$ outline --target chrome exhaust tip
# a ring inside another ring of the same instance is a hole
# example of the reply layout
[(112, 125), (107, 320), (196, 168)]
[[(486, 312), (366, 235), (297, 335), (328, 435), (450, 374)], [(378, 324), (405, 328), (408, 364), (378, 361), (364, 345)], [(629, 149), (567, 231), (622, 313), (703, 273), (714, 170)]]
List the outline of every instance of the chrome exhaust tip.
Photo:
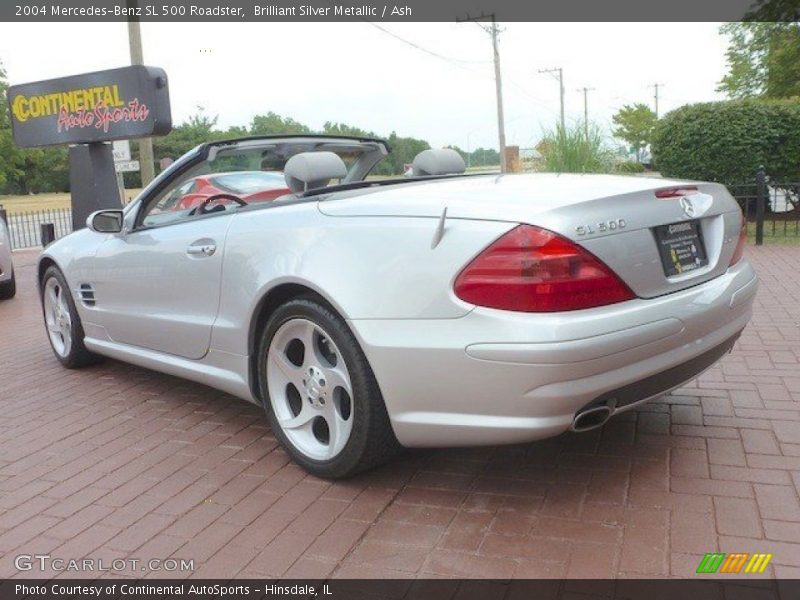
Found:
[(612, 415), (612, 410), (607, 404), (586, 409), (576, 415), (571, 426), (571, 430), (577, 432), (586, 432), (603, 426)]

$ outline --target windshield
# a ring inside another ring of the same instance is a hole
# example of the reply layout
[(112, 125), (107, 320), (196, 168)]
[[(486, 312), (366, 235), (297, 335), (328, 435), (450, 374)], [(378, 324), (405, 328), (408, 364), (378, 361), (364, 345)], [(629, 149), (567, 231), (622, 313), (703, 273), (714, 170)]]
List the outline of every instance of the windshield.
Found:
[(237, 172), (218, 176), (210, 178), (211, 183), (221, 190), (239, 194), (248, 194), (264, 190), (280, 188), (286, 188), (284, 177), (282, 172)]
[(385, 143), (379, 140), (340, 138), (321, 136), (290, 136), (279, 138), (248, 138), (209, 144), (202, 158), (176, 176), (157, 194), (147, 199), (137, 218), (138, 223), (145, 226), (156, 226), (203, 216), (213, 212), (235, 211), (252, 204), (271, 202), (275, 200), (292, 201), (303, 195), (290, 192), (283, 171), (288, 160), (298, 154), (308, 152), (332, 152), (340, 157), (345, 165), (346, 171), (343, 177), (330, 180), (326, 185), (333, 185), (363, 181), (373, 166), (387, 155), (389, 151)]

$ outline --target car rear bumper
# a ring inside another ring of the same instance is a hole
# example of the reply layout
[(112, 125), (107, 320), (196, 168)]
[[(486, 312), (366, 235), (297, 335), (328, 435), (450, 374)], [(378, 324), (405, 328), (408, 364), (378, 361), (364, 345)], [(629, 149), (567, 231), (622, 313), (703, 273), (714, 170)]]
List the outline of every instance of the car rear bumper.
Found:
[(600, 308), (565, 313), (526, 314), (477, 308), (459, 319), (427, 320), (350, 320), (376, 375), (398, 440), (408, 447), (480, 445), (523, 442), (559, 434), (568, 429), (579, 409), (613, 399), (616, 413), (682, 385), (713, 364), (728, 350), (750, 319), (757, 286), (756, 274), (744, 260), (721, 276), (696, 287), (653, 299), (640, 299)]

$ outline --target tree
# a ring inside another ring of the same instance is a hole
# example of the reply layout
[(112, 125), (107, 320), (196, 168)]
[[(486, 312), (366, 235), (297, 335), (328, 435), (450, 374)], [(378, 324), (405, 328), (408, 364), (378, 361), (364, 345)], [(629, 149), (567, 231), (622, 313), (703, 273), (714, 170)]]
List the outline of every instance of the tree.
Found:
[(12, 139), (10, 119), (8, 111), (7, 92), (8, 86), (5, 70), (0, 60), (0, 191), (7, 192), (10, 185), (24, 175), (21, 169), (22, 155), (23, 151), (15, 145)]
[(247, 137), (249, 135), (249, 131), (247, 127), (243, 126), (231, 126), (224, 133), (223, 137), (226, 139), (231, 139), (243, 137)]
[(154, 154), (157, 161), (163, 158), (169, 158), (176, 159), (198, 145), (216, 139), (226, 137), (224, 133), (215, 129), (218, 117), (207, 115), (203, 107), (197, 106), (197, 112), (189, 117), (187, 121), (173, 128), (169, 134), (162, 137), (154, 138)]
[(742, 99), (683, 106), (667, 114), (660, 120), (654, 136), (652, 147), (654, 158), (659, 171), (666, 177), (720, 182), (730, 186), (753, 184), (757, 169), (763, 166), (773, 182), (800, 182), (800, 99)]
[(69, 168), (68, 151), (65, 146), (50, 146), (52, 147), (22, 149), (16, 148), (14, 168), (9, 172), (6, 186), (6, 190), (11, 193), (24, 194), (67, 191), (69, 187)]
[(218, 121), (218, 114), (212, 117), (206, 114), (204, 107), (198, 105), (196, 113), (190, 116), (185, 125), (190, 130), (198, 133), (198, 135), (209, 136), (214, 130)]
[(655, 112), (643, 103), (638, 103), (624, 106), (611, 118), (616, 126), (613, 132), (614, 136), (628, 143), (635, 149), (637, 161), (641, 160), (641, 152), (651, 143), (654, 130), (658, 120)]
[(726, 54), (728, 62), (728, 73), (724, 76), (717, 89), (733, 98), (761, 97), (768, 98), (787, 98), (800, 95), (800, 22), (739, 22), (724, 24), (720, 29), (721, 34), (728, 36), (729, 42)]
[(500, 162), (500, 156), (499, 151), (493, 148), (487, 149), (480, 147), (470, 152), (470, 165), (474, 167), (479, 166), (499, 166)]
[(322, 134), (330, 135), (365, 138), (366, 137), (376, 137), (376, 135), (372, 132), (361, 129), (344, 123), (327, 121), (323, 125)]
[(779, 22), (793, 22), (800, 21), (800, 7), (797, 0), (757, 0), (745, 16), (744, 21)]
[(6, 93), (7, 87), (6, 74), (1, 61), (0, 63), (0, 190), (2, 190), (7, 180), (7, 171), (9, 170), (8, 159), (13, 147), (11, 141), (10, 130), (8, 129), (7, 102)]
[(376, 174), (391, 175), (400, 175), (404, 173), (404, 165), (412, 163), (416, 155), (430, 147), (427, 141), (415, 138), (398, 136), (396, 132), (392, 132), (388, 138), (388, 143), (391, 149), (391, 154), (385, 159), (377, 165), (374, 171)]
[(289, 117), (283, 117), (271, 111), (264, 115), (258, 115), (254, 116), (251, 122), (249, 130), (251, 135), (263, 135), (304, 134), (311, 133), (311, 129), (307, 126)]
[(0, 129), (4, 129), (10, 126), (8, 113), (7, 90), (8, 89), (7, 76), (1, 60), (0, 62)]

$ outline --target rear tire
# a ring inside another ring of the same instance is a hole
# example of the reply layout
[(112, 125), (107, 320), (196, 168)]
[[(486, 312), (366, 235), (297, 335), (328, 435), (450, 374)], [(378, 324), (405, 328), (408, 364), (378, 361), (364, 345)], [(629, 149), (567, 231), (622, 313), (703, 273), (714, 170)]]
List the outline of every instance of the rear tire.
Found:
[(16, 287), (15, 274), (12, 270), (11, 279), (7, 281), (0, 284), (0, 300), (4, 300), (13, 298), (16, 293)]
[(379, 387), (371, 369), (353, 334), (343, 320), (330, 308), (312, 298), (299, 298), (282, 305), (273, 313), (262, 331), (258, 351), (258, 385), (268, 420), (276, 437), (294, 460), (314, 475), (327, 478), (344, 478), (381, 464), (396, 454), (401, 448), (394, 435)]
[(46, 271), (41, 283), (43, 313), (46, 330), (52, 349), (57, 359), (67, 368), (78, 368), (99, 362), (101, 357), (88, 351), (84, 344), (84, 331), (71, 294), (70, 289), (61, 271), (56, 266), (51, 266)]

